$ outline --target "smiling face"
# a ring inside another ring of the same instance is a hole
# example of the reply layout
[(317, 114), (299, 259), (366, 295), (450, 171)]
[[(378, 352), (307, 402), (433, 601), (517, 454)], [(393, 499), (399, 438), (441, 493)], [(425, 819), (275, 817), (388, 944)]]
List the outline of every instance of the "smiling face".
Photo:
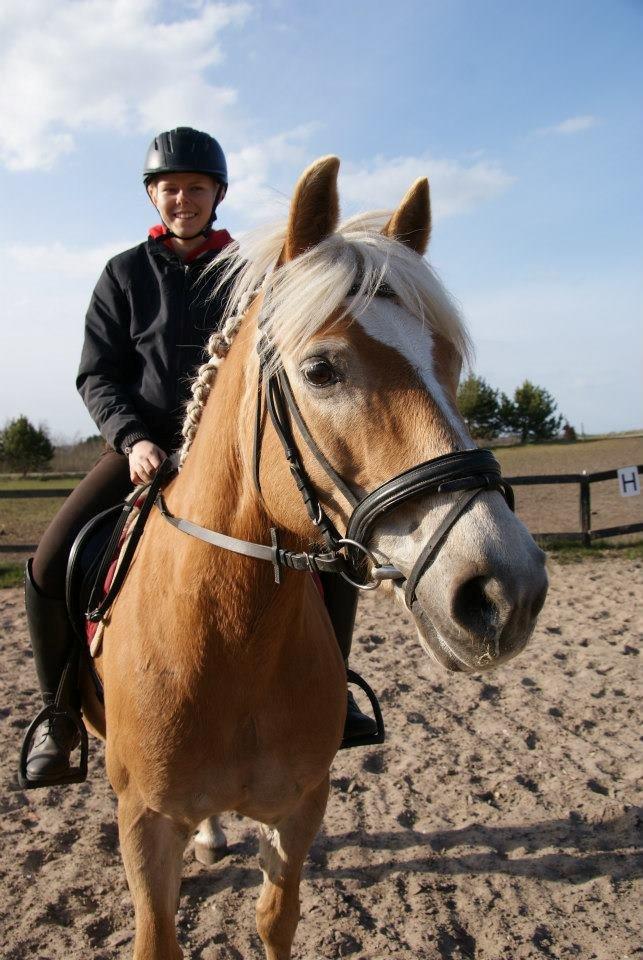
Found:
[(164, 223), (179, 240), (195, 237), (210, 223), (213, 207), (221, 190), (220, 185), (207, 175), (196, 173), (169, 173), (157, 176), (148, 186), (148, 192)]

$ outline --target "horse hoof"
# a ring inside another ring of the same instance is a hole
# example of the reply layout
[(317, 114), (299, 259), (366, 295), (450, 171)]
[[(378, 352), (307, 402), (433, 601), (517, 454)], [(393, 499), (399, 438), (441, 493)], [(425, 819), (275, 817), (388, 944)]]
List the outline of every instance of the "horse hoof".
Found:
[(197, 861), (206, 866), (211, 866), (225, 857), (227, 853), (227, 845), (217, 846), (212, 847), (195, 841), (195, 857)]

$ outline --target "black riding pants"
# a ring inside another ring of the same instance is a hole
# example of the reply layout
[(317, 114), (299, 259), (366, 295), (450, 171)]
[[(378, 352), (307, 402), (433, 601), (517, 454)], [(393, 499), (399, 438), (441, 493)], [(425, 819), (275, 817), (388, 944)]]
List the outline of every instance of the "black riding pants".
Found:
[(43, 593), (50, 598), (63, 600), (65, 596), (65, 581), (67, 561), (75, 538), (86, 523), (98, 513), (123, 501), (132, 488), (127, 457), (109, 448), (98, 460), (95, 465), (71, 493), (43, 535), (33, 559), (32, 572), (36, 584)]

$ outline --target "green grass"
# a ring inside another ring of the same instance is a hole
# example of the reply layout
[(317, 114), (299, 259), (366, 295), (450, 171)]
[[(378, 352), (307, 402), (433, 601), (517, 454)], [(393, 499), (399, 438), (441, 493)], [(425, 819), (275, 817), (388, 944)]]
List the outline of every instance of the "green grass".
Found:
[(612, 557), (618, 557), (628, 560), (636, 560), (643, 559), (643, 541), (636, 541), (632, 543), (595, 543), (587, 548), (578, 543), (566, 541), (550, 541), (543, 547), (552, 558), (561, 563), (576, 563), (588, 560), (600, 560)]
[(0, 490), (63, 489), (73, 489), (80, 481), (81, 477), (76, 477), (62, 476), (42, 478), (33, 477), (21, 478), (0, 475)]
[(22, 586), (24, 575), (24, 564), (18, 563), (14, 563), (0, 562), (0, 589), (18, 586)]

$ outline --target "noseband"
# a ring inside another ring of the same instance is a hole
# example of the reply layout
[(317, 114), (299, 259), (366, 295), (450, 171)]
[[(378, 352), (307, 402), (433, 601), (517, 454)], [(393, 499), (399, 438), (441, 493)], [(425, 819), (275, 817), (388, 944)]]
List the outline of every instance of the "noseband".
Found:
[[(384, 579), (405, 580), (404, 574), (389, 562), (381, 563), (368, 547), (375, 526), (386, 514), (415, 497), (440, 493), (460, 493), (418, 558), (406, 581), (405, 597), (408, 607), (414, 602), (417, 582), (436, 557), (448, 533), (472, 501), (483, 491), (499, 490), (513, 511), (514, 501), (512, 487), (502, 479), (499, 462), (488, 449), (473, 449), (445, 454), (424, 462), (394, 477), (359, 500), (346, 482), (334, 469), (312, 436), (298, 407), (285, 370), (281, 366), (277, 372), (266, 376), (266, 341), (259, 343), (260, 366), (258, 408), (255, 432), (254, 476), (256, 489), (260, 492), (259, 473), (261, 445), (261, 414), (262, 382), (264, 378), (268, 412), (312, 523), (319, 529), (328, 550), (336, 554), (345, 549), (347, 557), (344, 569), (339, 569), (340, 574), (355, 587), (364, 590), (376, 589)], [(308, 448), (329, 478), (353, 508), (344, 537), (340, 535), (321, 503), (305, 469), (293, 435), (293, 420)], [(371, 562), (370, 580), (357, 579), (366, 559)]]
[[(282, 568), (337, 573), (359, 590), (374, 590), (385, 580), (405, 581), (405, 602), (411, 609), (419, 579), (435, 559), (450, 530), (477, 496), (485, 491), (496, 490), (502, 494), (510, 508), (514, 509), (513, 489), (502, 478), (499, 462), (488, 449), (475, 449), (453, 452), (428, 460), (397, 475), (360, 499), (332, 466), (312, 436), (299, 409), (283, 365), (273, 363), (274, 349), (262, 332), (258, 346), (259, 370), (254, 437), (254, 484), (261, 498), (260, 463), (265, 405), (311, 522), (320, 532), (325, 547), (308, 552), (297, 552), (280, 548), (276, 529), (271, 530), (272, 546), (256, 544), (216, 532), (172, 515), (160, 493), (155, 502), (166, 520), (185, 533), (227, 550), (272, 562), (278, 584)], [(418, 558), (407, 578), (390, 562), (381, 562), (368, 545), (376, 524), (391, 511), (419, 495), (459, 493)], [(343, 538), (324, 509), (305, 469), (293, 432), (293, 421), (313, 456), (353, 509)], [(360, 577), (368, 562), (371, 566), (369, 579)]]

